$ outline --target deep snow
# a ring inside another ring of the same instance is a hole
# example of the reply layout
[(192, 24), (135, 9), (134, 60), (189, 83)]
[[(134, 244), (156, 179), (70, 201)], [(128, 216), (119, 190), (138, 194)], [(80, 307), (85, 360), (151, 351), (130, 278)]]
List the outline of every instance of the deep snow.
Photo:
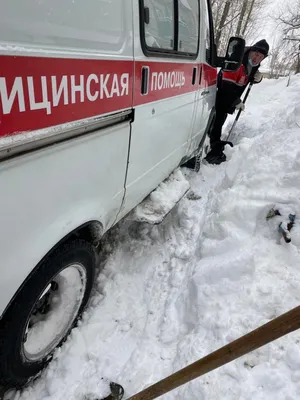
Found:
[[(266, 81), (255, 86), (233, 136), (235, 147), (226, 149), (228, 162), (218, 166), (202, 165), (199, 175), (183, 168), (193, 191), (202, 198), (193, 201), (185, 197), (161, 225), (155, 226), (124, 220), (106, 236), (100, 255), (102, 270), (98, 278), (94, 295), (79, 327), (73, 330), (69, 339), (39, 379), (16, 397), (25, 400), (83, 400), (88, 393), (91, 399), (107, 394), (107, 378), (121, 383), (129, 396), (296, 306), (300, 300), (300, 223), (297, 219), (292, 232), (292, 244), (279, 241), (278, 220), (266, 221), (265, 217), (272, 206), (276, 205), (285, 212), (295, 212), (300, 219), (300, 76), (294, 76), (288, 89), (286, 77), (277, 81)], [(228, 400), (295, 400), (300, 398), (300, 332), (295, 332), (166, 395), (163, 399)]]

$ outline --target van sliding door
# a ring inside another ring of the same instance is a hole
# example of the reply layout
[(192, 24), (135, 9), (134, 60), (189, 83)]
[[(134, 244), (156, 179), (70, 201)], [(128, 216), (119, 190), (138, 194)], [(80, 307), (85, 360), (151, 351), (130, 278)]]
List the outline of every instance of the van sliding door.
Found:
[(199, 0), (141, 0), (134, 2), (134, 56), (135, 68), (134, 99), (135, 117), (132, 127), (128, 174), (126, 187), (127, 191), (126, 206), (129, 210), (134, 202), (140, 201), (176, 168), (188, 150), (195, 114), (197, 93), (199, 86)]

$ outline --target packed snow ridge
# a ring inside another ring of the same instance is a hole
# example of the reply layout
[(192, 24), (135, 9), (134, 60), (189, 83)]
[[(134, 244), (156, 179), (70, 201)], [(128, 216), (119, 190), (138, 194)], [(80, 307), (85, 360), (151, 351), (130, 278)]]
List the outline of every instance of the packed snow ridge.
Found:
[[(55, 358), (39, 379), (17, 396), (22, 400), (78, 400), (100, 398), (108, 393), (108, 381), (113, 380), (123, 385), (128, 396), (161, 379), (298, 305), (300, 298), (300, 76), (293, 76), (287, 88), (287, 78), (268, 80), (254, 87), (232, 138), (235, 146), (226, 150), (228, 162), (218, 166), (202, 165), (199, 173), (182, 169), (196, 197), (185, 196), (160, 226), (153, 226), (126, 219), (106, 235), (99, 257), (100, 267), (94, 294), (79, 327), (73, 330), (66, 344), (56, 352)], [(295, 332), (194, 381), (164, 396), (163, 399), (212, 400), (295, 400), (300, 398), (300, 332)], [(286, 244), (278, 233), (278, 219), (266, 220), (267, 213), (274, 206), (282, 211), (283, 217), (289, 213), (296, 213), (295, 225), (291, 231), (292, 243)], [(227, 130), (232, 122), (232, 118), (228, 121)]]

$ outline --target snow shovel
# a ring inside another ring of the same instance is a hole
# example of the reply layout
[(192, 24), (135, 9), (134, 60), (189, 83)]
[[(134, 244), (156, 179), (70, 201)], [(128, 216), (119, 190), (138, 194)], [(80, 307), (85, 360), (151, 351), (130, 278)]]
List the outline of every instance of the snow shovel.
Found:
[[(231, 128), (228, 135), (227, 140), (228, 141), (231, 135), (231, 134), (235, 127), (240, 117), (242, 110), (240, 109)], [(244, 97), (243, 102), (245, 104), (254, 83), (252, 82), (251, 82)]]
[(253, 331), (221, 348), (205, 357), (184, 368), (170, 376), (162, 380), (126, 400), (149, 400), (155, 399), (171, 391), (176, 388), (226, 364), (279, 338), (300, 328), (300, 305), (290, 311), (274, 319)]

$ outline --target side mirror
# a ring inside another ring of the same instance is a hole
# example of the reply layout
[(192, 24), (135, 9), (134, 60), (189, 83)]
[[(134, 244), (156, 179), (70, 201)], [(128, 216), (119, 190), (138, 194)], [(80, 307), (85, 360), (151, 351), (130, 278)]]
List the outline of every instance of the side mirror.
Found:
[(218, 57), (218, 66), (222, 68), (225, 71), (233, 72), (238, 70), (240, 67), (242, 63), (244, 55), (245, 45), (245, 41), (243, 38), (237, 37), (231, 37), (228, 44), (226, 55), (224, 58), (220, 57)]

